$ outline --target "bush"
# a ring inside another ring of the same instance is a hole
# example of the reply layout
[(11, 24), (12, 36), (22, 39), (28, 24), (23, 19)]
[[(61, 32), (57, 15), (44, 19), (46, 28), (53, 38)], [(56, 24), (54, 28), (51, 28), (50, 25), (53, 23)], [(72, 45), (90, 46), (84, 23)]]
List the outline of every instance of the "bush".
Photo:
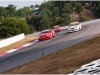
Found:
[(38, 15), (40, 16), (33, 16), (30, 20), (30, 24), (33, 25), (35, 30), (37, 31), (41, 30), (41, 23), (40, 22), (42, 18), (42, 16)]
[(65, 20), (64, 18), (59, 18), (56, 23), (58, 26), (58, 24), (62, 24)]
[(64, 24), (70, 24), (71, 20), (71, 18), (68, 14), (64, 13), (63, 13), (61, 17), (65, 19)]
[(0, 31), (0, 36), (1, 38), (8, 37), (22, 33), (28, 34), (30, 31), (30, 29), (26, 22), (27, 21), (22, 20), (18, 18), (3, 18), (2, 20), (1, 18)]
[(68, 7), (65, 7), (65, 13), (71, 13), (72, 11), (73, 10)]
[(83, 22), (88, 20), (83, 16), (82, 15), (79, 19), (80, 22)]
[(56, 24), (70, 24), (71, 20), (71, 18), (68, 14), (64, 13), (63, 13), (60, 18), (56, 21)]
[(54, 7), (53, 10), (53, 14), (52, 12), (53, 16), (59, 16), (60, 12), (58, 11), (60, 11), (59, 7)]

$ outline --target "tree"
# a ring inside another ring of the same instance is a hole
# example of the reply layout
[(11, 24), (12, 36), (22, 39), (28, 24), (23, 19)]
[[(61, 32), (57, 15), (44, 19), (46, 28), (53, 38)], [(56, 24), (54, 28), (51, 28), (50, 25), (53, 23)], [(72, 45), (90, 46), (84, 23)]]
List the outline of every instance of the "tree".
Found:
[(16, 13), (16, 16), (21, 17), (27, 17), (30, 13), (31, 12), (29, 7), (24, 7), (19, 9), (18, 9)]
[(0, 38), (13, 36), (18, 34), (23, 33), (28, 34), (30, 31), (30, 29), (26, 22), (27, 21), (22, 20), (18, 18), (12, 18), (14, 17), (10, 18), (3, 18), (1, 19), (0, 30)]
[(100, 4), (99, 4), (97, 12), (97, 16), (100, 17)]
[(0, 7), (0, 18), (6, 17), (6, 13), (7, 13), (5, 8), (4, 7)]
[(24, 16), (23, 11), (23, 9), (21, 8), (17, 10), (16, 15), (18, 17), (23, 17)]
[(44, 4), (43, 2), (39, 7), (39, 9), (49, 9), (51, 12), (54, 6), (54, 1), (50, 1), (46, 2), (44, 0)]
[(71, 22), (71, 18), (68, 14), (64, 13), (66, 14), (62, 14), (62, 16), (65, 20), (64, 24), (69, 24)]
[(65, 13), (64, 12), (58, 20), (57, 20), (56, 24), (61, 24), (66, 25), (67, 24), (68, 25), (71, 21), (71, 19), (69, 15)]
[(31, 5), (30, 8), (34, 8), (34, 5)]
[(52, 16), (52, 14), (50, 10), (45, 8), (45, 9), (42, 10), (50, 17)]
[(64, 23), (65, 19), (60, 17), (56, 22), (57, 25), (59, 25), (63, 23)]
[(40, 20), (41, 22), (42, 16), (40, 14), (39, 16), (35, 16), (30, 19), (30, 24), (33, 25), (35, 30), (37, 31), (41, 30), (41, 25)]
[(9, 4), (7, 8), (6, 6), (6, 9), (8, 13), (7, 15), (10, 17), (13, 17), (16, 11), (16, 6), (15, 6), (11, 4)]
[(43, 9), (47, 8), (47, 3), (42, 3), (39, 8), (40, 9), (42, 10)]
[(36, 3), (35, 8), (38, 8), (40, 6), (37, 4)]
[(66, 4), (65, 5), (65, 6), (71, 8), (69, 9), (73, 9), (72, 5), (70, 4), (72, 3), (68, 3)]
[(55, 7), (59, 7), (59, 9), (62, 9), (64, 6), (66, 2), (69, 2), (67, 1), (54, 1), (54, 5)]
[(79, 13), (83, 11), (83, 7), (81, 3), (77, 3), (75, 7), (77, 12)]
[(77, 1), (71, 1), (71, 4), (74, 8), (76, 5)]
[(29, 7), (25, 7), (21, 10), (23, 11), (23, 15), (24, 17), (30, 14), (30, 8)]
[(41, 24), (41, 28), (42, 30), (50, 28), (50, 20), (48, 15), (44, 12), (42, 14), (42, 18), (40, 22)]
[(59, 9), (60, 11), (59, 7), (54, 7), (53, 10), (53, 16), (59, 16)]
[(34, 27), (31, 23), (31, 19), (28, 17), (26, 17), (26, 21), (28, 25), (30, 28), (30, 33), (33, 33), (34, 31)]
[(54, 6), (54, 1), (48, 1), (46, 5), (46, 8), (50, 10), (51, 12)]
[(73, 8), (72, 9), (72, 5), (69, 3), (67, 4), (65, 4), (64, 8), (64, 12), (67, 13), (71, 13)]

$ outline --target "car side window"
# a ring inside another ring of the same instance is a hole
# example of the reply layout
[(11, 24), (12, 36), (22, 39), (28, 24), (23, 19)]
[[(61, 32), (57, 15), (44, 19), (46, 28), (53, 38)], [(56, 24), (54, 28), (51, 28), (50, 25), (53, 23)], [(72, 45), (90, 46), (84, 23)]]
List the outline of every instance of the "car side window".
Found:
[(50, 31), (53, 32), (53, 30)]
[(52, 30), (48, 31), (51, 32), (52, 32)]

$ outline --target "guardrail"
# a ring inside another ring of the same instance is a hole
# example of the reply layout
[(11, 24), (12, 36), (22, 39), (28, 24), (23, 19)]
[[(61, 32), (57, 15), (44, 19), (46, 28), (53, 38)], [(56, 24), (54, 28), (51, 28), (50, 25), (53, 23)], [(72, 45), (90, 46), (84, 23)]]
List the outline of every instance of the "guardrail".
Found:
[(83, 74), (88, 75), (86, 74), (91, 75), (92, 73), (92, 75), (96, 74), (94, 75), (100, 75), (100, 59), (93, 61), (82, 66), (78, 69), (76, 70), (72, 73), (68, 74), (69, 75), (78, 75)]
[[(99, 22), (100, 20), (100, 19), (97, 19), (88, 21), (84, 22), (81, 22), (82, 25), (86, 25), (92, 23)], [(39, 35), (40, 32), (37, 32), (32, 34), (26, 35), (26, 37), (31, 36)], [(63, 26), (62, 29), (67, 29), (68, 26), (66, 25), (67, 26)]]
[(16, 42), (21, 40), (25, 38), (24, 32), (23, 34), (17, 35), (13, 37), (6, 39), (0, 41), (0, 48), (4, 47)]

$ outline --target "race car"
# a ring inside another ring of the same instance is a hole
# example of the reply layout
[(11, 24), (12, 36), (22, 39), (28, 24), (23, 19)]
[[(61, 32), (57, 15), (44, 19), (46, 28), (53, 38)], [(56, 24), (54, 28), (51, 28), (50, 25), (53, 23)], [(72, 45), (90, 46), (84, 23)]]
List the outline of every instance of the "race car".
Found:
[(68, 31), (71, 32), (78, 31), (82, 29), (82, 25), (78, 22), (75, 22), (71, 23), (68, 27)]
[(45, 30), (40, 33), (39, 36), (38, 40), (41, 41), (50, 39), (56, 36), (55, 31), (51, 29), (47, 29), (49, 30)]
[(53, 29), (55, 32), (61, 31), (62, 29), (59, 25), (58, 26), (54, 26)]

